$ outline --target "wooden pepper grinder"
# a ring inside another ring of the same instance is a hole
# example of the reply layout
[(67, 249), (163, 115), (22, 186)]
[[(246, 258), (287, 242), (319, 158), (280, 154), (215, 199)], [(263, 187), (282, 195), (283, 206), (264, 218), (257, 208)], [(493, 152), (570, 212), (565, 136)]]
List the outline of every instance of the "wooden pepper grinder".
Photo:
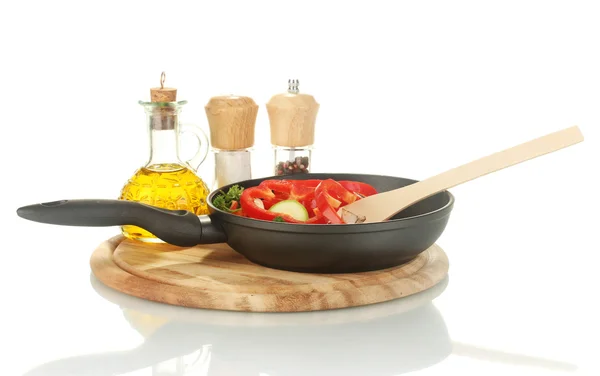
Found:
[(250, 97), (229, 95), (212, 97), (205, 107), (206, 114), (210, 129), (210, 138), (215, 161), (215, 176), (213, 189), (217, 189), (226, 185), (244, 180), (251, 179), (251, 149), (254, 145), (255, 125), (259, 106)]
[(274, 175), (289, 175), (303, 173), (308, 173), (312, 166), (311, 156), (314, 142), (315, 127), (316, 117), (320, 106), (311, 95), (299, 93), (299, 80), (288, 80), (288, 89), (287, 93), (278, 94), (272, 97), (266, 105), (270, 122), (271, 140), (274, 150), (275, 166)]

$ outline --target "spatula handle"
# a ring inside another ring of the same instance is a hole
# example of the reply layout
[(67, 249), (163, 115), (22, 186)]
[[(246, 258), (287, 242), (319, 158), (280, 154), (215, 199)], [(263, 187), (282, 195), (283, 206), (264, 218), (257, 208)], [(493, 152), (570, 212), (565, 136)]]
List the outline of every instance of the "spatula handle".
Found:
[(505, 150), (498, 152), (463, 165), (422, 181), (418, 183), (418, 189), (422, 194), (431, 195), (488, 174), (564, 148), (583, 141), (583, 136), (578, 127), (576, 126), (555, 132)]
[[(387, 202), (380, 211), (371, 216), (367, 215), (367, 221), (378, 221), (388, 219), (407, 207), (421, 200), (458, 185), (531, 159), (559, 150), (583, 141), (583, 136), (577, 125), (538, 138), (460, 166), (403, 188), (383, 193), (372, 197), (381, 196)], [(370, 205), (376, 206), (374, 200)]]

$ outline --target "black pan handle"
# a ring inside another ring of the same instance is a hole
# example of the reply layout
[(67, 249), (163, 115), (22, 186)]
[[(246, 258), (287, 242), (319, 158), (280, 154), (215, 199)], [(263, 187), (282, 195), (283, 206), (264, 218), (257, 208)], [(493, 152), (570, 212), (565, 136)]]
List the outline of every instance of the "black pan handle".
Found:
[(221, 226), (212, 222), (209, 216), (198, 216), (186, 210), (169, 210), (135, 202), (119, 200), (85, 199), (77, 200), (64, 200), (25, 206), (18, 209), (17, 213), (20, 217), (37, 222), (51, 224), (71, 226), (86, 226), (95, 227), (133, 225), (143, 228), (169, 244), (185, 247), (189, 247), (199, 244), (207, 244), (225, 242), (226, 236)]

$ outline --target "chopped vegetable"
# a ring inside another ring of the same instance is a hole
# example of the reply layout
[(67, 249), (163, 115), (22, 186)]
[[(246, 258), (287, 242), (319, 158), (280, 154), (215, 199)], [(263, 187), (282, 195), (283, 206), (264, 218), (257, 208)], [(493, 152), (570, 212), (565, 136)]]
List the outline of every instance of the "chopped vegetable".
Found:
[(244, 190), (241, 196), (240, 203), (241, 201), (242, 208), (248, 217), (258, 219), (271, 221), (280, 214), (269, 212), (266, 208), (265, 202), (269, 202), (275, 198), (275, 194), (270, 189), (260, 186), (256, 186)]
[(365, 216), (358, 216), (355, 214), (349, 211), (344, 208), (342, 208), (342, 219), (344, 223), (353, 223), (351, 224), (361, 223), (365, 222), (366, 218)]
[(289, 198), (290, 192), (292, 188), (292, 184), (286, 180), (265, 180), (258, 186), (271, 191), (274, 195), (273, 197), (263, 198), (263, 203), (264, 209), (268, 209), (277, 203)]
[(238, 185), (234, 185), (230, 187), (227, 193), (220, 191), (220, 194), (216, 195), (213, 200), (213, 204), (217, 209), (228, 212), (237, 212), (241, 210), (239, 201), (244, 190), (244, 188)]
[(376, 189), (370, 185), (365, 183), (352, 181), (337, 181), (330, 179), (322, 180), (318, 179), (296, 180), (274, 179), (276, 180), (265, 180), (257, 186), (245, 189), (236, 185), (231, 187), (227, 193), (222, 193), (213, 199), (213, 205), (220, 210), (250, 218), (269, 221), (302, 224), (332, 224), (355, 223), (348, 220), (352, 217), (347, 212), (340, 216), (337, 210), (355, 201), (377, 193)]
[(377, 194), (375, 188), (368, 184), (360, 182), (352, 181), (339, 181), (340, 185), (341, 185), (348, 190), (354, 193), (365, 197)]
[(305, 221), (309, 219), (308, 211), (307, 211), (306, 207), (299, 202), (295, 200), (286, 200), (279, 202), (270, 207), (269, 211), (273, 212), (278, 213), (286, 214), (299, 221)]
[(241, 201), (242, 209), (247, 216), (251, 218), (272, 221), (277, 217), (282, 218), (285, 222), (294, 223), (304, 223), (308, 224), (315, 223), (326, 223), (322, 216), (314, 216), (306, 221), (298, 220), (292, 216), (286, 213), (278, 213), (265, 209), (266, 207), (265, 202), (271, 201), (275, 198), (275, 194), (268, 188), (259, 185), (259, 186), (246, 189), (242, 194), (240, 202)]
[(357, 198), (357, 196), (350, 192), (339, 183), (331, 179), (328, 179), (319, 184), (315, 190), (316, 201), (317, 207), (324, 217), (334, 224), (339, 224), (344, 223), (343, 219), (337, 214), (337, 210), (341, 205), (342, 203), (347, 204), (354, 202)]

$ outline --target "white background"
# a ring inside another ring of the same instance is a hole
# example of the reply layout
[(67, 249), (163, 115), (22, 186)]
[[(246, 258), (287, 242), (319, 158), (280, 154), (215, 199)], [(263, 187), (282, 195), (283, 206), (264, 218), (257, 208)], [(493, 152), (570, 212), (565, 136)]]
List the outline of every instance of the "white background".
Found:
[[(484, 348), (568, 362), (582, 374), (594, 374), (598, 352), (597, 322), (598, 252), (597, 234), (600, 106), (600, 12), (596, 1), (408, 1), (186, 2), (182, 1), (4, 2), (0, 11), (0, 54), (1, 152), (2, 162), (0, 214), (4, 230), (2, 273), (2, 342), (8, 345), (0, 373), (15, 376), (54, 359), (133, 348), (144, 340), (122, 320), (117, 307), (100, 298), (90, 287), (88, 259), (95, 246), (118, 230), (56, 227), (26, 222), (15, 215), (17, 206), (60, 199), (116, 197), (127, 178), (146, 161), (147, 145), (144, 114), (137, 101), (149, 99), (149, 88), (157, 85), (161, 71), (167, 72), (167, 85), (179, 88), (179, 99), (189, 100), (181, 117), (208, 130), (203, 107), (212, 95), (231, 94), (251, 96), (259, 106), (253, 169), (256, 177), (268, 175), (272, 167), (266, 103), (272, 95), (285, 91), (289, 77), (301, 80), (300, 91), (314, 95), (320, 105), (313, 171), (374, 173), (422, 179), (468, 161), (566, 127), (579, 124), (586, 142), (452, 189), (457, 199), (450, 224), (439, 242), (452, 260), (450, 286), (434, 303), (441, 312), (453, 340)], [(466, 375), (561, 374), (557, 369), (453, 356), (421, 373), (434, 376), (454, 370)], [(150, 369), (139, 369), (130, 375), (150, 375)], [(323, 365), (330, 375), (337, 372), (334, 364)], [(213, 168), (205, 164), (201, 175)]]

